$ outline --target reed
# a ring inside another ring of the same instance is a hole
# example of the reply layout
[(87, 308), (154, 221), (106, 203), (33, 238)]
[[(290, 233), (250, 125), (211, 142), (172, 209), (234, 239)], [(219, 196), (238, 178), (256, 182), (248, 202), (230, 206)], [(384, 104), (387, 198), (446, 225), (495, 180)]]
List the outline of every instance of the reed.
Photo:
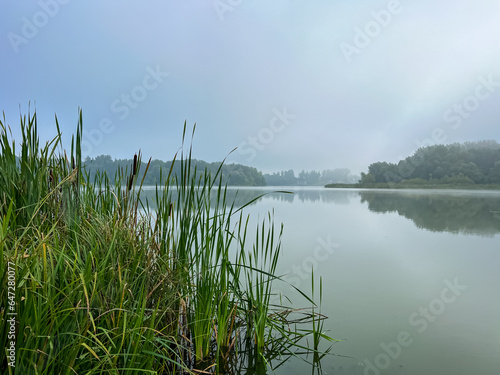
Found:
[[(1, 306), (7, 306), (6, 263), (13, 262), (16, 268), (16, 328), (17, 338), (16, 373), (51, 374), (124, 374), (236, 373), (253, 368), (262, 372), (279, 356), (297, 355), (297, 350), (310, 350), (301, 343), (311, 332), (315, 333), (313, 352), (319, 352), (317, 341), (325, 336), (314, 309), (303, 310), (304, 317), (297, 320), (290, 318), (291, 308), (271, 303), (273, 284), (281, 280), (275, 273), (280, 254), (282, 227), (276, 232), (271, 212), (257, 228), (253, 245), (247, 241), (249, 218), (242, 213), (253, 200), (238, 208), (227, 197), (227, 187), (222, 184), (220, 168), (214, 176), (193, 167), (191, 146), (185, 156), (186, 124), (182, 135), (183, 147), (173, 160), (181, 166), (178, 176), (166, 170), (162, 184), (156, 186), (154, 210), (148, 200), (141, 197), (142, 185), (150, 163), (141, 171), (141, 153), (135, 155), (131, 166), (111, 177), (98, 171), (94, 179), (90, 179), (81, 158), (82, 114), (80, 110), (76, 134), (72, 141), (69, 156), (62, 147), (60, 128), (56, 117), (57, 136), (45, 145), (39, 143), (36, 113), (21, 117), (21, 149), (18, 155), (4, 117), (0, 124), (0, 250)], [(6, 309), (0, 311), (0, 341), (6, 348), (7, 338)], [(15, 373), (7, 365), (6, 352), (0, 352), (1, 373)], [(290, 328), (312, 320), (312, 329), (303, 331)], [(308, 303), (313, 301), (302, 293)]]

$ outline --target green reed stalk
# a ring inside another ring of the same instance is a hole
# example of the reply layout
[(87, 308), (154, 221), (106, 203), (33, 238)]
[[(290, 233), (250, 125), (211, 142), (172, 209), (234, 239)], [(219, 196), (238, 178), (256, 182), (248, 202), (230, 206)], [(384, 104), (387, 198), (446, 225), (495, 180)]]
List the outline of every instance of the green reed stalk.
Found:
[[(40, 146), (36, 114), (21, 117), (21, 146), (19, 156), (4, 119), (0, 123), (0, 281), (6, 286), (6, 263), (13, 262), (16, 268), (17, 354), (16, 370), (20, 373), (51, 374), (94, 374), (181, 373), (203, 368), (218, 373), (240, 367), (235, 358), (258, 358), (255, 365), (262, 369), (268, 359), (274, 358), (276, 347), (292, 354), (293, 348), (304, 348), (297, 342), (306, 335), (289, 331), (284, 326), (293, 324), (285, 307), (271, 305), (272, 287), (280, 251), (282, 229), (276, 234), (271, 216), (257, 228), (255, 243), (250, 251), (247, 243), (248, 217), (243, 215), (243, 209), (258, 197), (238, 209), (227, 198), (227, 186), (223, 186), (221, 168), (212, 176), (206, 170), (200, 173), (192, 164), (192, 150), (185, 156), (182, 148), (178, 162), (179, 172), (174, 174), (174, 162), (155, 192), (156, 209), (150, 211), (149, 201), (141, 199), (142, 187), (150, 162), (142, 164), (140, 152), (135, 155), (131, 167), (117, 172), (113, 179), (98, 170), (92, 179), (80, 157), (84, 118), (80, 110), (76, 134), (72, 141), (69, 155), (62, 149), (60, 126), (56, 117), (57, 136)], [(0, 310), (0, 344), (6, 347), (7, 337), (6, 310)], [(5, 351), (0, 353), (0, 372), (8, 373)], [(0, 290), (0, 305), (6, 307), (7, 291), (3, 286)], [(313, 320), (313, 332), (323, 327)], [(185, 123), (182, 140), (184, 145), (187, 128)]]

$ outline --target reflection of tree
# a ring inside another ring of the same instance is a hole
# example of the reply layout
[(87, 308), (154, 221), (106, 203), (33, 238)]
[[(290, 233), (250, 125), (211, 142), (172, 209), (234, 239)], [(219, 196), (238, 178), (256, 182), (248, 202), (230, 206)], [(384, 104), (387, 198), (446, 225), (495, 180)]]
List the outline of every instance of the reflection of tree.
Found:
[(302, 202), (313, 202), (335, 204), (349, 204), (349, 198), (353, 198), (357, 196), (355, 192), (343, 190), (337, 190), (327, 189), (323, 190), (315, 189), (313, 190), (297, 190), (293, 191), (293, 194), (277, 194), (277, 193), (269, 195), (269, 197), (275, 200), (283, 201), (291, 203), (296, 199), (300, 200)]
[[(247, 203), (264, 194), (264, 196), (251, 203), (252, 205), (263, 199), (267, 199), (280, 202), (292, 203), (297, 199), (302, 202), (312, 202), (334, 204), (348, 204), (351, 198), (357, 197), (357, 192), (344, 190), (326, 189), (322, 190), (318, 189), (305, 189), (293, 190), (287, 193), (280, 192), (272, 189), (260, 188), (239, 188), (233, 187), (227, 189), (226, 197), (226, 201), (229, 205), (234, 202), (235, 207), (240, 207)], [(150, 208), (156, 208), (155, 199), (155, 189), (146, 189), (140, 194), (144, 203), (147, 197)], [(217, 199), (215, 190), (212, 195), (213, 199)], [(172, 189), (173, 198), (175, 201), (175, 189)]]
[(370, 211), (381, 213), (396, 212), (400, 215), (412, 220), (417, 227), (436, 232), (447, 232), (491, 236), (500, 232), (500, 217), (496, 214), (500, 209), (500, 198), (496, 196), (479, 196), (469, 195), (463, 196), (425, 193), (421, 194), (415, 194), (395, 192), (380, 192), (364, 191), (359, 193), (361, 197), (361, 202), (368, 202), (368, 207)]

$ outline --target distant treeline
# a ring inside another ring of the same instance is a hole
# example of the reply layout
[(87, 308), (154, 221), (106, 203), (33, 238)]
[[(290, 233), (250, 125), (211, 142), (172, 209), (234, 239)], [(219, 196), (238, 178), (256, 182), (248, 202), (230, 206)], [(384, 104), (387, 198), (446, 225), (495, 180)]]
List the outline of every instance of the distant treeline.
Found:
[(351, 174), (350, 170), (346, 168), (338, 168), (338, 169), (318, 171), (301, 171), (296, 177), (293, 170), (283, 171), (270, 174), (264, 174), (265, 180), (268, 186), (322, 186), (331, 183), (354, 183), (358, 181), (360, 177)]
[[(239, 164), (224, 164), (221, 171), (223, 183), (232, 186), (320, 186), (330, 183), (354, 183), (358, 181), (360, 177), (351, 174), (349, 169), (344, 168), (340, 168), (332, 170), (325, 170), (321, 172), (315, 171), (302, 171), (296, 177), (293, 170), (278, 172), (271, 174), (265, 174), (253, 167), (246, 166)], [(101, 155), (94, 158), (88, 157), (84, 160), (84, 166), (93, 181), (97, 170), (108, 175), (112, 180), (120, 167), (124, 172), (127, 167), (129, 171), (133, 161), (132, 159), (114, 159), (109, 155)], [(160, 182), (160, 170), (162, 170), (164, 180), (172, 165), (172, 161), (152, 160), (144, 181), (144, 185), (154, 185)], [(192, 159), (192, 168), (196, 168), (200, 174), (206, 170), (214, 176), (220, 166), (220, 162), (209, 163), (201, 160)], [(172, 171), (173, 176), (180, 173), (180, 164), (176, 162)], [(143, 161), (141, 165), (141, 179), (147, 163)]]
[[(236, 186), (265, 186), (266, 183), (262, 173), (255, 168), (246, 166), (239, 164), (224, 164), (221, 171), (222, 179), (224, 184)], [(93, 181), (97, 169), (102, 173), (105, 172), (112, 181), (116, 173), (119, 168), (130, 170), (133, 160), (131, 159), (113, 159), (108, 155), (101, 155), (94, 158), (87, 157), (84, 161), (85, 167)], [(144, 181), (144, 185), (153, 185), (164, 182), (160, 181), (160, 170), (162, 170), (164, 181), (168, 174), (172, 165), (172, 161), (152, 160)], [(196, 168), (200, 174), (206, 170), (214, 176), (221, 165), (218, 162), (210, 163), (204, 161), (192, 159), (192, 168)], [(172, 172), (174, 176), (180, 174), (180, 162), (175, 162)], [(143, 161), (141, 167), (141, 180), (147, 164)]]
[(389, 183), (417, 185), (429, 183), (436, 184), (453, 184), (457, 185), (478, 184), (500, 184), (500, 144), (492, 140), (475, 142), (457, 143), (446, 145), (437, 145), (420, 148), (411, 156), (397, 163), (377, 162), (370, 165), (367, 173), (361, 173), (360, 185), (370, 185), (384, 183)]

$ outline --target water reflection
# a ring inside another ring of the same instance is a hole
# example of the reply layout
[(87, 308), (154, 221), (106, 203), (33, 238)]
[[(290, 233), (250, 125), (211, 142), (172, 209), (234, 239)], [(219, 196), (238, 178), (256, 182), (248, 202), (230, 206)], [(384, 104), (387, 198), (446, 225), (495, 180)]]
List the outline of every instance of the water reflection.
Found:
[(413, 221), (418, 228), (424, 229), (435, 232), (443, 232), (490, 236), (500, 233), (500, 196), (493, 193), (485, 193), (427, 192), (423, 191), (413, 192), (404, 192), (360, 191), (361, 202), (367, 202), (369, 211), (380, 213), (386, 213), (395, 212)]
[(268, 196), (274, 200), (285, 201), (292, 203), (296, 200), (303, 202), (324, 203), (331, 204), (346, 205), (350, 203), (350, 198), (354, 198), (357, 196), (357, 192), (351, 191), (332, 191), (316, 189), (306, 190), (297, 190), (291, 192), (294, 194), (287, 194), (287, 195), (275, 193)]
[[(309, 188), (286, 188), (280, 190), (267, 187), (265, 188), (228, 188), (226, 202), (234, 203), (235, 207), (240, 207), (253, 200), (252, 206), (263, 200), (269, 200), (279, 203), (286, 203), (303, 202), (321, 204), (347, 205), (353, 200), (361, 199), (361, 203), (367, 203), (369, 211), (377, 213), (396, 213), (413, 221), (418, 228), (436, 232), (458, 233), (483, 236), (492, 236), (500, 232), (500, 192), (412, 190), (360, 190)], [(154, 199), (155, 191), (147, 188), (142, 194), (143, 198), (147, 197), (150, 207), (154, 209), (155, 205)]]
[[(229, 205), (233, 203), (235, 207), (240, 207), (250, 202), (252, 205), (257, 203), (263, 197), (257, 198), (263, 194), (267, 196), (271, 194), (275, 194), (281, 197), (280, 199), (286, 200), (286, 196), (291, 194), (275, 193), (271, 190), (250, 188), (228, 188), (226, 194), (226, 201)], [(148, 187), (150, 186), (144, 188), (140, 195), (143, 202), (148, 202), (150, 209), (157, 209), (156, 198), (156, 191), (154, 187)], [(171, 188), (172, 198), (175, 202), (176, 196), (176, 188)], [(213, 190), (211, 194), (211, 199), (215, 200), (217, 197), (217, 191)]]
[(291, 187), (280, 190), (269, 188), (236, 188), (228, 189), (228, 200), (236, 198), (235, 205), (240, 206), (260, 195), (264, 195), (255, 202), (255, 203), (263, 199), (267, 199), (278, 202), (293, 203), (298, 201), (303, 202), (320, 203), (346, 205), (350, 203), (350, 199), (358, 197), (357, 191), (347, 190), (336, 190), (317, 188), (301, 188)]
[[(226, 194), (227, 196), (226, 201), (230, 203), (234, 202), (235, 207), (240, 207), (257, 198), (252, 204), (255, 204), (263, 199), (270, 199), (279, 202), (293, 203), (297, 201), (304, 202), (329, 203), (347, 205), (352, 198), (356, 198), (358, 195), (357, 191), (349, 190), (338, 190), (318, 188), (298, 188), (294, 187), (281, 189), (270, 187), (261, 188), (247, 187), (229, 187)], [(144, 201), (146, 197), (151, 208), (156, 208), (155, 199), (155, 188), (147, 186), (143, 190), (141, 196)], [(218, 193), (215, 190), (211, 193), (214, 199)], [(175, 200), (175, 187), (172, 191)]]
[(436, 232), (443, 232), (485, 236), (492, 236), (500, 232), (500, 192), (464, 191), (399, 190), (393, 191), (353, 190), (311, 189), (292, 189), (293, 194), (283, 194), (275, 193), (267, 195), (262, 199), (271, 199), (276, 201), (293, 203), (294, 201), (344, 205), (349, 204), (351, 200), (360, 197), (362, 203), (367, 203), (369, 211), (379, 213), (396, 213), (413, 221), (418, 228)]

